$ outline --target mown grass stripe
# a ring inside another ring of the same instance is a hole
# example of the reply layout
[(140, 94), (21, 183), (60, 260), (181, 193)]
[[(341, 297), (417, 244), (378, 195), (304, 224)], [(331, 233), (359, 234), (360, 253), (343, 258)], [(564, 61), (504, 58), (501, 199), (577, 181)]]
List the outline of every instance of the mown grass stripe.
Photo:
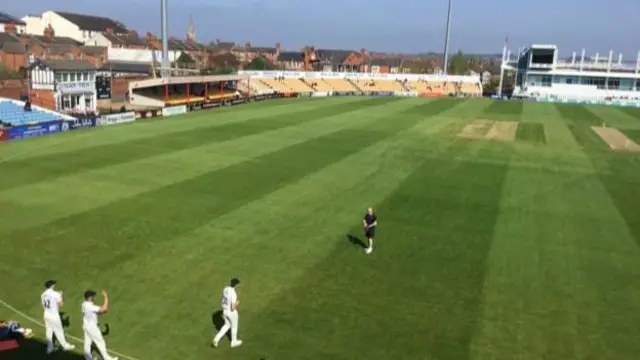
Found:
[[(207, 223), (212, 219), (247, 203), (318, 170), (416, 123), (422, 117), (414, 117), (412, 122), (407, 121), (399, 123), (393, 131), (388, 132), (348, 129), (329, 134), (270, 154), (198, 176), (191, 179), (106, 205), (77, 215), (66, 217), (45, 225), (10, 234), (1, 240), (23, 239), (24, 245), (13, 251), (35, 251), (46, 243), (60, 244), (57, 251), (79, 254), (86, 254), (102, 250), (110, 253), (111, 257), (104, 258), (100, 266), (113, 266), (131, 257), (146, 247), (181, 235)], [(86, 260), (81, 257), (74, 259), (62, 259), (41, 254), (34, 266), (42, 271), (58, 264), (57, 268), (67, 268), (76, 260), (75, 266), (81, 266)], [(151, 209), (165, 209), (160, 215)], [(78, 242), (64, 240), (74, 237)]]
[[(344, 232), (362, 212), (363, 201), (378, 202), (391, 192), (420, 164), (423, 157), (424, 138), (414, 132), (432, 121), (427, 119), (397, 135), (374, 144), (297, 182), (273, 192), (234, 211), (227, 213), (188, 235), (162, 244), (119, 266), (120, 276), (140, 284), (149, 284), (153, 292), (158, 289), (154, 279), (158, 276), (176, 284), (165, 291), (168, 300), (163, 304), (168, 316), (154, 323), (144, 323), (131, 330), (138, 334), (143, 334), (167, 321), (189, 321), (199, 323), (199, 314), (211, 312), (208, 303), (187, 304), (180, 300), (186, 295), (193, 298), (207, 298), (210, 293), (209, 289), (200, 287), (202, 283), (225, 284), (229, 273), (246, 279), (241, 292), (252, 304), (243, 308), (243, 327), (252, 330), (241, 335), (250, 343), (272, 337), (273, 332), (264, 332), (261, 328), (270, 322), (260, 321), (260, 315), (270, 299), (274, 299), (309, 268), (334, 250), (334, 240), (344, 242)], [(144, 292), (144, 288), (130, 290), (116, 282), (108, 287), (121, 288), (124, 295), (118, 295), (118, 300), (133, 312), (145, 317), (154, 317), (147, 305), (137, 301)], [(186, 329), (175, 336), (177, 343), (211, 331), (209, 323), (202, 323), (202, 329), (198, 327)], [(200, 264), (196, 273), (185, 267), (174, 269), (162, 266), (171, 262), (174, 256), (188, 263)], [(155, 344), (156, 353), (171, 352), (170, 344)], [(206, 356), (208, 349), (194, 349), (194, 357)], [(250, 259), (260, 257), (260, 262), (237, 262), (232, 259)], [(114, 281), (108, 276), (99, 276), (97, 280), (102, 283)], [(248, 349), (251, 353), (241, 355), (249, 359), (261, 357)], [(218, 263), (226, 263), (224, 271), (218, 271)], [(261, 347), (254, 350), (268, 354), (268, 349)], [(158, 269), (151, 274), (140, 269)], [(251, 219), (251, 226), (244, 226), (246, 219)], [(227, 352), (222, 347), (220, 356), (225, 357)], [(444, 150), (431, 147), (431, 151), (439, 152)], [(220, 239), (235, 239), (233, 243)], [(443, 125), (438, 119), (438, 128)]]
[(639, 144), (640, 144), (640, 129), (636, 130), (637, 129), (621, 129), (622, 132), (631, 140)]
[(516, 140), (524, 141), (528, 141), (542, 144), (546, 143), (545, 129), (543, 124), (539, 123), (527, 122), (522, 122), (518, 124), (516, 132)]
[(603, 120), (595, 114), (582, 105), (555, 103), (556, 108), (561, 116), (566, 120), (578, 126), (602, 126)]
[(499, 120), (518, 121), (523, 111), (523, 103), (519, 101), (506, 101), (494, 100), (491, 104), (482, 111), (482, 115), (479, 117), (488, 117), (489, 120)]
[[(416, 165), (416, 170), (407, 178), (382, 203), (374, 204), (379, 218), (375, 253), (368, 258), (358, 246), (348, 245), (346, 233), (363, 239), (361, 226), (355, 225), (340, 235), (336, 249), (300, 278), (299, 282), (283, 291), (253, 322), (265, 332), (266, 326), (260, 326), (278, 318), (279, 326), (273, 334), (279, 347), (269, 347), (269, 357), (291, 358), (303, 347), (315, 358), (352, 359), (354, 352), (367, 359), (402, 358), (465, 359), (479, 313), (486, 257), (491, 246), (493, 230), (498, 214), (503, 182), (508, 168), (507, 164), (486, 165), (473, 162), (451, 160), (454, 154), (467, 152), (462, 143), (446, 157), (426, 160)], [(305, 336), (283, 341), (287, 334), (304, 327)], [(313, 346), (313, 339), (321, 336), (329, 341), (321, 346)], [(386, 313), (373, 312), (369, 309), (386, 309)], [(373, 347), (366, 339), (378, 339)], [(354, 215), (354, 224), (359, 222), (359, 213)], [(463, 182), (451, 182), (451, 179), (468, 179)], [(387, 336), (392, 328), (394, 336)], [(350, 289), (338, 292), (333, 289)]]
[(220, 142), (267, 131), (295, 125), (368, 107), (377, 106), (393, 101), (398, 101), (396, 97), (387, 99), (366, 99), (361, 101), (327, 105), (286, 115), (266, 116), (239, 122), (175, 132), (154, 137), (89, 148), (79, 151), (42, 156), (23, 160), (10, 161), (0, 164), (0, 168), (3, 172), (10, 173), (10, 177), (0, 177), (0, 189), (9, 189), (27, 184), (45, 181), (76, 173), (140, 159), (195, 147), (209, 143)]
[(618, 107), (618, 111), (619, 110), (628, 115), (636, 119), (640, 120), (640, 108), (634, 107)]

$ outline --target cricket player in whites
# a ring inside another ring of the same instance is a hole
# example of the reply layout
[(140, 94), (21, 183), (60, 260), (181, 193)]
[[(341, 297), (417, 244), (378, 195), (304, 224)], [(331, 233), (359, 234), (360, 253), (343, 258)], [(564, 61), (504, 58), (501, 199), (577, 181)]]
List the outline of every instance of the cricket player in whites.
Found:
[(47, 347), (47, 354), (51, 354), (54, 350), (53, 337), (54, 333), (57, 340), (65, 351), (72, 350), (76, 347), (66, 341), (59, 312), (59, 308), (63, 305), (62, 291), (55, 291), (56, 281), (54, 280), (49, 280), (45, 282), (45, 290), (41, 295), (41, 301), (44, 311), (45, 332)]
[(239, 305), (238, 297), (236, 291), (236, 287), (241, 283), (236, 277), (230, 280), (230, 286), (224, 287), (221, 302), (223, 313), (224, 325), (216, 335), (213, 340), (213, 346), (217, 347), (222, 337), (231, 329), (231, 347), (237, 347), (242, 345), (242, 341), (237, 339), (238, 323), (238, 313), (237, 309)]
[(84, 356), (86, 360), (92, 360), (93, 358), (91, 352), (92, 344), (95, 344), (103, 360), (118, 360), (118, 358), (109, 356), (102, 333), (98, 326), (98, 315), (105, 314), (108, 310), (108, 296), (106, 292), (102, 290), (103, 303), (100, 307), (94, 304), (94, 299), (96, 295), (96, 291), (88, 290), (84, 294), (84, 298), (85, 300), (82, 305), (84, 340)]

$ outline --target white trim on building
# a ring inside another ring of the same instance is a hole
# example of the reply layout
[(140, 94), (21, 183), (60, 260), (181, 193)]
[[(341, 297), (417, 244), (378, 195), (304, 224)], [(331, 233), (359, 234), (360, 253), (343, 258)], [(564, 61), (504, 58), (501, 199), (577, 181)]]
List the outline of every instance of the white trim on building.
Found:
[(54, 70), (47, 68), (36, 68), (30, 69), (30, 83), (31, 89), (38, 90), (48, 90), (54, 92), (54, 97), (56, 104), (56, 110), (63, 112), (73, 111), (82, 112), (95, 112), (97, 103), (97, 93), (95, 83), (96, 70)]

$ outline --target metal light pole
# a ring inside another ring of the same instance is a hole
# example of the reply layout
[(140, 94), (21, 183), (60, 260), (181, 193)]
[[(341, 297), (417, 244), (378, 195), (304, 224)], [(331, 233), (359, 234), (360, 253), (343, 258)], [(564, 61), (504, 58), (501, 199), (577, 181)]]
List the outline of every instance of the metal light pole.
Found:
[(448, 65), (449, 49), (450, 27), (451, 18), (452, 6), (452, 0), (448, 0), (448, 6), (446, 24), (445, 44), (444, 51), (444, 69), (443, 69), (445, 74), (448, 74)]
[(162, 47), (162, 65), (161, 77), (165, 78), (170, 76), (170, 62), (168, 56), (168, 31), (167, 0), (161, 0), (161, 25)]

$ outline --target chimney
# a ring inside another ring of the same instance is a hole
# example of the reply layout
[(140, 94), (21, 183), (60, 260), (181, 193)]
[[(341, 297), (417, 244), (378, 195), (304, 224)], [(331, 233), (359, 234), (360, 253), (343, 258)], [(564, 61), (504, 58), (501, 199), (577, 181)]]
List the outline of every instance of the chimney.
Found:
[(104, 31), (107, 33), (113, 35), (114, 33), (114, 29), (112, 28), (108, 28)]
[(281, 50), (281, 45), (279, 42), (275, 44), (276, 54), (279, 54)]
[(24, 32), (20, 34), (20, 41), (23, 45), (27, 45), (29, 42), (29, 35), (25, 32)]
[(151, 32), (147, 32), (146, 35), (147, 39), (149, 39), (150, 40), (155, 38), (155, 37)]
[(248, 40), (245, 44), (245, 48), (248, 50), (251, 46), (251, 42), (249, 41)]
[(360, 50), (360, 56), (361, 58), (365, 58), (367, 53), (366, 54), (366, 49), (362, 48)]
[(46, 41), (52, 41), (55, 36), (55, 32), (50, 23), (44, 30), (44, 37)]
[(136, 37), (138, 37), (138, 34), (136, 30), (130, 30), (129, 33), (129, 35)]

